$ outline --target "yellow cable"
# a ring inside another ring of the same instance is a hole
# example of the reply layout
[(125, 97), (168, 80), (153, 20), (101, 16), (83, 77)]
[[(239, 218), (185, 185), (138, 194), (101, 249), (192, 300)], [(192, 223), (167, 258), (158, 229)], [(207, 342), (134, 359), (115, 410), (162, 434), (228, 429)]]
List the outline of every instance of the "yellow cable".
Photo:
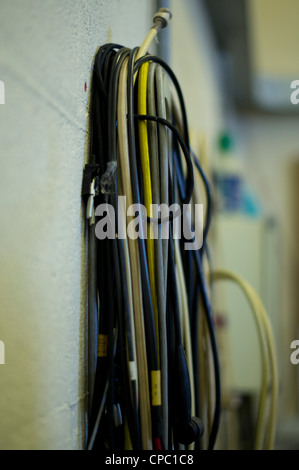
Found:
[(218, 271), (212, 273), (212, 280), (232, 280), (238, 284), (245, 294), (250, 304), (256, 322), (259, 338), (262, 357), (262, 382), (259, 401), (259, 409), (254, 448), (257, 450), (262, 449), (263, 443), (263, 435), (264, 421), (266, 409), (268, 376), (267, 378), (268, 371), (267, 348), (264, 336), (263, 323), (254, 302), (254, 300), (248, 292), (246, 283), (236, 275), (227, 271)]
[[(141, 433), (143, 449), (152, 450), (151, 433), (151, 422), (149, 400), (148, 373), (145, 344), (145, 336), (143, 318), (143, 311), (140, 270), (138, 250), (136, 241), (129, 238), (129, 253), (131, 264), (131, 270), (132, 276), (127, 278), (132, 281), (132, 287), (135, 294), (133, 299), (134, 309), (134, 316), (137, 342), (136, 340), (137, 359), (138, 387), (140, 389), (139, 400), (141, 424)], [(132, 205), (133, 201), (130, 173), (126, 116), (127, 112), (126, 94), (127, 72), (128, 60), (126, 59), (122, 67), (119, 80), (118, 115), (119, 158), (122, 187), (127, 198), (128, 206)], [(171, 13), (166, 9), (161, 8), (154, 17), (154, 25), (150, 30), (138, 51), (135, 61), (146, 54), (150, 45), (156, 36), (159, 30), (167, 25), (171, 17)], [(153, 239), (150, 239), (152, 243), (147, 247), (149, 260), (150, 282), (152, 292), (153, 304), (155, 319), (155, 326), (157, 338), (157, 347), (159, 347), (158, 328), (158, 314), (157, 301), (154, 278), (154, 262)], [(149, 169), (148, 147), (145, 155), (148, 160), (145, 167)], [(150, 210), (147, 206), (148, 215), (152, 216), (150, 205)], [(132, 315), (132, 302), (130, 302), (130, 312)], [(148, 175), (151, 190), (150, 173)], [(146, 98), (146, 82), (145, 84), (145, 100)], [(134, 76), (134, 84), (137, 75), (136, 73)], [(147, 143), (147, 129), (145, 135)], [(151, 205), (151, 192), (150, 193), (150, 203)], [(127, 273), (128, 275), (128, 266), (126, 266)]]
[[(137, 363), (139, 399), (139, 406), (141, 426), (141, 432), (142, 446), (143, 450), (152, 450), (152, 436), (151, 423), (150, 402), (146, 348), (142, 293), (138, 246), (138, 240), (133, 240), (130, 236), (128, 240), (131, 270), (133, 296), (134, 318), (136, 337)], [(118, 147), (120, 159), (120, 169), (124, 194), (127, 198), (127, 202), (128, 206), (132, 205), (133, 201), (130, 170), (128, 140), (127, 127), (127, 88), (128, 60), (125, 60), (120, 72), (117, 110), (119, 147)]]
[[(139, 131), (140, 153), (143, 179), (144, 201), (148, 217), (153, 217), (152, 210), (152, 195), (151, 178), (149, 154), (148, 136), (147, 121), (139, 120)], [(152, 297), (154, 316), (155, 328), (157, 341), (158, 357), (159, 359), (159, 332), (158, 309), (157, 296), (155, 282), (155, 266), (154, 247), (153, 230), (152, 223), (148, 223), (147, 230), (147, 240), (146, 240), (150, 285)], [(147, 85), (149, 65), (148, 62), (140, 66), (138, 88), (138, 114), (147, 114)]]
[(275, 436), (277, 415), (279, 382), (277, 362), (276, 349), (274, 336), (271, 324), (269, 318), (265, 309), (260, 299), (255, 292), (251, 286), (248, 286), (249, 291), (254, 298), (257, 305), (260, 310), (261, 314), (264, 324), (268, 350), (269, 356), (270, 368), (272, 376), (272, 388), (271, 386), (272, 397), (270, 409), (270, 415), (269, 422), (266, 433), (266, 449), (273, 449), (275, 444)]
[(212, 278), (214, 281), (219, 280), (230, 280), (238, 284), (243, 291), (249, 303), (257, 325), (261, 348), (262, 356), (262, 370), (263, 376), (260, 394), (260, 398), (259, 409), (255, 442), (255, 449), (261, 449), (263, 444), (263, 435), (266, 410), (266, 405), (268, 390), (268, 380), (267, 375), (269, 362), (271, 375), (271, 402), (269, 423), (266, 430), (266, 450), (270, 450), (274, 447), (277, 412), (278, 392), (278, 376), (275, 345), (272, 329), (270, 322), (266, 312), (260, 299), (250, 284), (232, 272), (225, 270), (217, 270), (212, 273)]

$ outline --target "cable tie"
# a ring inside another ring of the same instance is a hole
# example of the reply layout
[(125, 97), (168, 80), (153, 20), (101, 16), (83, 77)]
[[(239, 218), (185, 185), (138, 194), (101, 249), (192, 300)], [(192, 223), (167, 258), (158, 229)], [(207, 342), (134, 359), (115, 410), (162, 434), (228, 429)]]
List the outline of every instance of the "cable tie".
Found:
[(99, 184), (101, 189), (101, 193), (105, 195), (109, 195), (114, 193), (113, 189), (114, 181), (114, 175), (116, 171), (117, 167), (117, 161), (111, 161), (107, 163), (107, 169), (103, 175), (101, 176)]

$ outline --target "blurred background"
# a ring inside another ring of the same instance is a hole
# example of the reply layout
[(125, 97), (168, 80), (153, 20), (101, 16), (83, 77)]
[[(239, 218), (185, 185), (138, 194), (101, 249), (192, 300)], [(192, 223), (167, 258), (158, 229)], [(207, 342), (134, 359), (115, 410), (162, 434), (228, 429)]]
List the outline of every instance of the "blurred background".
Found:
[[(86, 398), (86, 259), (85, 226), (81, 201), (82, 171), (85, 159), (86, 113), (92, 60), (99, 45), (112, 41), (130, 47), (141, 44), (151, 24), (153, 13), (161, 6), (169, 7), (174, 15), (169, 28), (162, 32), (151, 51), (165, 57), (178, 77), (184, 95), (191, 133), (192, 144), (213, 184), (215, 201), (210, 247), (214, 266), (233, 270), (251, 283), (263, 301), (272, 323), (276, 341), (279, 376), (279, 412), (276, 443), (276, 449), (299, 449), (299, 367), (290, 362), (291, 342), (299, 337), (298, 281), (299, 277), (298, 238), (299, 217), (297, 208), (299, 171), (299, 106), (291, 103), (291, 82), (299, 79), (299, 63), (297, 51), (299, 46), (299, 2), (294, 0), (71, 0), (42, 2), (38, 0), (0, 0), (0, 74), (2, 98), (0, 108), (0, 150), (1, 160), (0, 183), (0, 339), (5, 346), (5, 364), (0, 364), (0, 449), (75, 449), (84, 447)], [(260, 383), (260, 353), (254, 325), (246, 302), (236, 286), (218, 284), (214, 294), (225, 389), (228, 395), (218, 446), (234, 449), (250, 448), (256, 413), (256, 399)]]

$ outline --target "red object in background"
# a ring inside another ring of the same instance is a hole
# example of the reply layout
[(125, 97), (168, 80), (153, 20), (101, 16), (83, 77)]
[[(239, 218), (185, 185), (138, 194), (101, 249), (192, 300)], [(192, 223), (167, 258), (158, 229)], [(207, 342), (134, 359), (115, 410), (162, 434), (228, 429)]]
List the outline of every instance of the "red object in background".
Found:
[(154, 439), (156, 450), (162, 450), (161, 439), (156, 437)]
[(87, 84), (85, 80), (84, 89), (85, 93), (87, 90)]
[(215, 316), (214, 323), (215, 326), (219, 328), (223, 328), (227, 326), (228, 322), (228, 320), (226, 316), (222, 314), (217, 312)]

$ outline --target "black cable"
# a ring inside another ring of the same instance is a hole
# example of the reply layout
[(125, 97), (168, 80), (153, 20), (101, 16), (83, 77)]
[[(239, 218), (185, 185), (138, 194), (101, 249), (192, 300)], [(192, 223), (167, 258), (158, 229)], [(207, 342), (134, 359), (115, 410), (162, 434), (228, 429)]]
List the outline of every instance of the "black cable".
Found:
[[(213, 449), (218, 431), (221, 409), (220, 373), (218, 354), (214, 329), (209, 301), (206, 291), (199, 252), (195, 251), (196, 263), (197, 270), (199, 275), (200, 287), (203, 297), (203, 302), (207, 320), (209, 332), (211, 340), (213, 358), (214, 362), (215, 383), (216, 395), (216, 400), (213, 424), (209, 442), (209, 449)], [(148, 60), (153, 60), (163, 66), (172, 80), (177, 91), (181, 109), (184, 134), (186, 145), (189, 153), (189, 137), (187, 120), (183, 97), (177, 80), (169, 66), (159, 59), (151, 56), (151, 59), (147, 56), (142, 59), (136, 64), (136, 68)], [(203, 247), (207, 236), (210, 224), (211, 216), (211, 194), (208, 182), (197, 159), (195, 159), (196, 165), (203, 179), (206, 188), (208, 209), (207, 210), (207, 222), (203, 234)], [(178, 133), (174, 132), (177, 138)], [(182, 199), (184, 200), (184, 195), (182, 195)]]
[[(108, 140), (107, 144), (108, 156), (108, 161), (113, 161), (117, 158), (111, 148), (116, 140), (110, 137), (114, 134), (110, 131), (115, 129), (115, 119), (112, 113), (112, 120), (109, 114), (114, 112), (114, 108), (111, 105), (111, 96), (115, 87), (115, 74), (117, 79), (117, 72), (114, 67), (117, 60), (121, 65), (125, 57), (124, 50), (120, 49), (116, 54), (112, 49), (107, 52), (107, 58), (104, 62), (103, 67), (104, 84), (107, 90), (108, 98)], [(114, 297), (112, 294), (111, 298), (110, 313), (108, 314), (109, 322), (108, 350), (109, 370), (109, 384), (107, 396), (106, 416), (107, 426), (107, 435), (108, 445), (110, 449), (115, 449), (113, 413), (113, 408), (115, 392), (114, 359), (114, 353), (113, 349), (114, 339), (114, 334), (113, 330), (114, 324), (114, 319), (112, 315), (114, 312), (113, 306), (114, 302)], [(108, 241), (111, 247), (107, 254), (109, 257), (109, 266), (106, 265), (106, 270), (109, 280), (109, 271), (115, 263), (117, 256), (117, 250), (116, 239)], [(116, 177), (112, 177), (113, 182), (112, 186), (112, 194), (107, 194), (107, 202), (108, 202), (115, 197), (117, 192)], [(121, 294), (121, 291), (118, 292), (118, 298)], [(119, 280), (116, 285), (120, 287)], [(110, 289), (113, 293), (113, 288), (111, 285)]]
[[(210, 186), (198, 160), (190, 148), (187, 117), (182, 93), (177, 78), (169, 66), (159, 57), (147, 55), (134, 62), (138, 48), (131, 50), (117, 44), (106, 44), (97, 51), (94, 63), (91, 89), (90, 160), (100, 165), (100, 174), (104, 174), (109, 163), (117, 161), (117, 119), (118, 79), (124, 60), (128, 57), (128, 74), (127, 91), (128, 113), (127, 117), (129, 154), (133, 201), (139, 205), (143, 203), (143, 189), (138, 140), (139, 134), (136, 130), (136, 120), (145, 120), (157, 123), (158, 139), (160, 126), (168, 127), (172, 134), (172, 154), (169, 159), (169, 201), (176, 201), (181, 206), (190, 202), (194, 188), (193, 161), (202, 178), (206, 193), (206, 223), (203, 230), (203, 244), (201, 250), (184, 252), (181, 247), (185, 279), (187, 288), (196, 399), (195, 404), (197, 416), (199, 412), (198, 353), (198, 303), (201, 296), (208, 327), (214, 364), (215, 386), (215, 411), (209, 443), (209, 450), (214, 447), (219, 425), (221, 408), (220, 373), (217, 346), (210, 303), (205, 283), (202, 265), (202, 257), (207, 247), (206, 242), (212, 215), (212, 200)], [(141, 437), (136, 388), (129, 377), (128, 362), (134, 360), (132, 333), (124, 248), (122, 239), (98, 241), (98, 282), (97, 289), (100, 301), (99, 333), (107, 336), (108, 345), (106, 358), (98, 357), (94, 389), (94, 397), (90, 421), (91, 430), (96, 418), (108, 378), (108, 393), (94, 448), (103, 448), (105, 443), (112, 450), (122, 445), (124, 434), (120, 429), (116, 430), (114, 422), (114, 408), (117, 401), (121, 402), (122, 412), (126, 417), (133, 448), (138, 451), (141, 447)], [(175, 217), (179, 217), (182, 223), (182, 210), (177, 214), (171, 213), (165, 220), (170, 221), (170, 240), (168, 248), (168, 264), (166, 320), (169, 374), (168, 380), (169, 398), (169, 449), (183, 441), (180, 426), (190, 418), (191, 392), (187, 365), (182, 345), (180, 318), (176, 280), (174, 248), (172, 236), (172, 224)], [(138, 81), (134, 84), (134, 78), (140, 66), (149, 61), (159, 64), (171, 80), (177, 94), (183, 133), (178, 132), (174, 116), (168, 119), (148, 114), (139, 115), (135, 106)], [(144, 319), (149, 380), (151, 386), (151, 371), (158, 371), (158, 350), (146, 248), (144, 237), (138, 237), (138, 248), (143, 299)], [(114, 208), (117, 221), (118, 205), (117, 170), (111, 177), (111, 185), (108, 194), (97, 194), (97, 202), (110, 202)], [(162, 426), (161, 407), (151, 404), (153, 439), (162, 439)], [(117, 325), (119, 330), (115, 356), (114, 341), (114, 329)], [(182, 155), (185, 160), (187, 169), (186, 178), (183, 174)], [(147, 221), (163, 222), (163, 216), (156, 219), (148, 217)], [(197, 438), (196, 449), (200, 445)]]
[(115, 318), (116, 314), (115, 309), (115, 297), (112, 295), (114, 282), (113, 281), (113, 262), (111, 250), (109, 246), (112, 240), (108, 240), (107, 259), (106, 269), (107, 283), (107, 287), (109, 294), (109, 308), (107, 317), (108, 323), (108, 339), (107, 343), (108, 373), (108, 389), (106, 405), (106, 437), (109, 448), (114, 449), (115, 447), (114, 432), (113, 409), (115, 392), (114, 353), (114, 334)]
[[(188, 296), (188, 309), (190, 317), (189, 317), (191, 336), (192, 355), (194, 384), (194, 390), (195, 410), (196, 416), (200, 416), (200, 396), (198, 360), (198, 305), (200, 289), (199, 289), (192, 251), (183, 249), (185, 241), (183, 236), (180, 241), (181, 254), (183, 261), (184, 271)], [(182, 166), (180, 160), (180, 150), (176, 139), (173, 144), (173, 159), (177, 181), (180, 192), (181, 199), (185, 199), (185, 182), (184, 182)], [(198, 437), (195, 442), (195, 449), (200, 448), (200, 440)]]
[[(107, 111), (107, 92), (103, 89), (104, 85), (101, 71), (98, 66), (103, 53), (107, 48), (100, 48), (95, 58), (93, 73), (93, 95), (91, 111), (92, 128), (91, 143), (91, 150), (94, 161), (99, 162), (101, 169), (104, 167), (104, 157), (107, 146), (106, 133), (103, 128), (105, 121), (103, 117)], [(99, 358), (98, 356), (95, 380), (94, 397), (89, 425), (90, 433), (93, 429), (98, 410), (101, 402), (105, 387), (107, 374), (109, 374), (110, 396), (113, 396), (113, 378), (110, 366), (108, 368), (109, 359), (109, 351), (111, 347), (111, 340), (107, 350), (108, 356), (106, 354), (104, 345), (103, 349), (104, 351)], [(98, 284), (97, 288), (99, 293), (101, 311), (107, 312), (111, 306), (111, 295), (109, 287), (110, 276), (105, 273), (105, 268), (108, 264), (109, 255), (108, 244), (109, 240), (104, 240), (98, 246)], [(106, 337), (109, 344), (109, 334), (111, 327), (109, 319), (114, 315), (103, 315), (101, 314), (99, 318), (99, 334), (104, 335), (101, 337), (104, 342)], [(113, 413), (111, 399), (109, 405), (109, 417)], [(109, 439), (113, 440), (111, 426), (108, 426), (109, 430)], [(99, 202), (103, 202), (102, 196), (98, 195), (96, 199)], [(99, 443), (100, 435), (96, 437), (96, 443)], [(99, 106), (100, 101), (102, 106)]]
[[(213, 321), (211, 308), (208, 295), (206, 288), (202, 266), (202, 261), (200, 251), (196, 250), (192, 250), (195, 260), (195, 262), (202, 299), (210, 337), (214, 365), (215, 387), (215, 407), (214, 416), (209, 443), (209, 449), (213, 449), (215, 444), (219, 426), (221, 411), (221, 394), (220, 371), (218, 352)], [(205, 237), (207, 237), (211, 219), (211, 194), (209, 184), (205, 175), (196, 157), (193, 155), (197, 167), (200, 172), (206, 187), (208, 204), (207, 219), (206, 225), (204, 231)], [(182, 175), (179, 175), (181, 166), (177, 165), (176, 170), (178, 177), (179, 186), (182, 198), (184, 197), (184, 188), (182, 182)], [(197, 344), (198, 338), (195, 338), (195, 343), (193, 343), (193, 347), (195, 350), (195, 354), (198, 347)], [(203, 247), (205, 246), (206, 238), (203, 239)], [(192, 232), (192, 227), (190, 227), (190, 232)]]
[[(194, 183), (193, 168), (192, 161), (187, 147), (181, 135), (176, 127), (169, 121), (165, 119), (158, 116), (147, 115), (142, 115), (136, 114), (135, 118), (139, 120), (144, 120), (153, 121), (163, 125), (169, 128), (175, 135), (182, 149), (185, 159), (187, 167), (187, 178), (185, 183), (186, 189), (185, 187), (186, 194), (182, 201), (181, 205), (189, 203), (191, 199), (194, 187)], [(159, 217), (155, 219), (156, 218), (147, 217), (148, 222), (153, 221), (157, 223), (161, 223), (164, 221), (170, 221), (178, 215), (182, 213), (181, 207), (177, 214), (169, 214), (169, 216), (164, 218)]]
[[(120, 68), (129, 50), (122, 48), (116, 53), (114, 49), (120, 46), (110, 45), (102, 50), (100, 49), (97, 56), (98, 60), (95, 61), (96, 73), (100, 80), (101, 86), (97, 89), (93, 90), (96, 96), (100, 92), (101, 100), (96, 100), (96, 103), (93, 108), (95, 120), (103, 114), (108, 114), (108, 126), (106, 121), (98, 119), (96, 123), (97, 136), (104, 134), (109, 138), (103, 140), (103, 156), (109, 156), (111, 162), (116, 159), (116, 151), (115, 147), (116, 137), (116, 119), (117, 85)], [(121, 241), (112, 240), (113, 251), (103, 249), (108, 240), (99, 244), (105, 253), (106, 257), (113, 256), (114, 262), (110, 260), (106, 267), (114, 266), (114, 274), (116, 279), (118, 306), (118, 318), (121, 326), (123, 325), (122, 316), (124, 310), (126, 319), (125, 322), (127, 334), (123, 341), (123, 328), (121, 329), (120, 340), (122, 350), (128, 346), (129, 361), (132, 359), (132, 339), (128, 329), (128, 324), (129, 312), (124, 263), (124, 259), (122, 243)], [(128, 382), (128, 371), (126, 361), (123, 360), (122, 365), (123, 374), (122, 379), (124, 389), (125, 407), (127, 414), (127, 419), (132, 440), (133, 448), (140, 449), (140, 436), (138, 414), (138, 409), (136, 399), (136, 391), (133, 386), (133, 403), (131, 402), (130, 393), (130, 386)], [(114, 386), (114, 382), (115, 378), (113, 372), (114, 368), (113, 345), (113, 326), (114, 324), (113, 315), (109, 314), (108, 317), (109, 330), (108, 341), (109, 345), (108, 349), (109, 367), (109, 391), (107, 401), (106, 423), (108, 426), (108, 438), (110, 449), (114, 448), (113, 408)], [(107, 285), (108, 280), (102, 278), (100, 297), (102, 303), (103, 291), (113, 292), (112, 286)], [(117, 196), (117, 185), (116, 178), (114, 178), (112, 192), (110, 197), (116, 208), (115, 199)], [(122, 281), (119, 277), (120, 275), (118, 253), (118, 249), (121, 261)], [(102, 173), (105, 167), (105, 161), (102, 157)], [(102, 101), (102, 106), (100, 110), (96, 108)], [(124, 301), (124, 309), (122, 308), (121, 297)], [(100, 369), (100, 376), (103, 377), (103, 371)], [(127, 356), (123, 354), (120, 358), (124, 359)], [(113, 301), (108, 304), (112, 306)], [(99, 389), (97, 385), (97, 393)], [(102, 74), (102, 67), (104, 70)]]
[[(146, 339), (146, 346), (149, 369), (149, 371), (158, 370), (157, 340), (155, 330), (153, 307), (151, 293), (147, 260), (146, 249), (144, 237), (139, 237), (138, 242), (141, 274), (143, 293), (144, 316)], [(133, 198), (135, 203), (141, 204), (140, 193), (140, 186), (138, 176), (134, 118), (135, 117), (134, 100), (134, 67), (135, 57), (138, 49), (134, 48), (130, 53), (128, 65), (128, 92), (127, 96), (128, 100), (128, 139), (129, 145), (130, 167), (131, 173)], [(162, 439), (162, 423), (161, 406), (151, 406), (152, 414), (153, 436)], [(151, 374), (149, 380), (151, 385)], [(142, 223), (140, 227), (142, 231)]]
[[(112, 66), (113, 73), (111, 77), (109, 89), (109, 97), (108, 101), (109, 105), (108, 113), (109, 129), (108, 139), (109, 143), (109, 161), (116, 161), (116, 114), (118, 81), (120, 70), (129, 53), (128, 49), (123, 48), (115, 57)], [(122, 290), (123, 298), (126, 300), (123, 311), (118, 312), (120, 320), (124, 314), (124, 322), (123, 322), (125, 338), (122, 347), (123, 352), (125, 352), (124, 347), (127, 342), (128, 356), (129, 361), (133, 361), (134, 357), (133, 352), (133, 342), (131, 330), (132, 328), (130, 318), (128, 296), (128, 288), (127, 284), (123, 241), (120, 239), (113, 239), (114, 262), (118, 268), (120, 262), (120, 267), (122, 282)], [(132, 389), (132, 403), (127, 401), (128, 408), (128, 412), (126, 413), (133, 446), (134, 449), (140, 449), (140, 437), (138, 411), (136, 384), (132, 383)], [(118, 212), (117, 195), (118, 197), (116, 171), (113, 180), (113, 188), (110, 198), (115, 210), (116, 222), (118, 219)], [(127, 363), (125, 367), (126, 373), (123, 378), (123, 383), (127, 399), (128, 400), (130, 386), (128, 382), (129, 376)]]
[[(172, 407), (172, 413), (173, 435), (175, 449), (179, 449), (179, 444), (184, 443), (189, 425), (191, 421), (191, 388), (189, 376), (189, 372), (185, 352), (182, 343), (179, 306), (177, 290), (177, 284), (175, 268), (176, 264), (175, 260), (174, 243), (172, 233), (172, 223), (170, 229), (168, 267), (169, 273), (168, 282), (168, 286), (171, 297), (171, 307), (174, 336), (173, 352), (170, 361), (170, 371), (171, 369), (170, 380), (174, 387), (172, 391), (171, 401)], [(171, 185), (174, 189), (173, 200), (171, 193), (169, 197), (170, 201), (177, 201), (176, 180), (176, 170), (173, 165), (173, 175), (168, 178), (172, 181)]]
[(213, 202), (210, 184), (200, 164), (198, 159), (192, 150), (191, 150), (194, 162), (202, 178), (204, 185), (207, 199), (207, 203), (206, 222), (203, 232), (203, 246), (204, 248), (205, 244), (211, 223), (213, 207)]
[[(103, 396), (107, 375), (109, 386), (109, 395), (107, 403), (108, 408), (107, 412), (108, 440), (111, 447), (114, 445), (113, 440), (113, 408), (114, 386), (113, 363), (113, 334), (114, 312), (111, 294), (111, 286), (109, 289), (110, 276), (107, 277), (107, 266), (111, 264), (109, 247), (111, 242), (107, 239), (98, 244), (98, 289), (100, 301), (99, 332), (103, 341), (107, 343), (107, 352), (105, 352), (98, 357), (95, 384), (95, 388), (93, 410), (90, 421), (91, 429), (93, 428), (94, 422)], [(94, 103), (92, 108), (94, 123), (92, 137), (92, 150), (96, 151), (94, 158), (99, 163), (101, 172), (105, 167), (108, 143), (107, 139), (108, 131), (107, 120), (108, 104), (107, 81), (108, 67), (105, 63), (105, 59), (113, 56), (115, 46), (111, 43), (100, 48), (95, 58), (94, 67)], [(98, 202), (105, 202), (102, 194), (100, 193), (97, 198)], [(96, 444), (102, 439), (100, 433), (96, 439)], [(101, 314), (110, 310), (110, 315)]]
[(136, 63), (134, 67), (134, 73), (136, 73), (142, 64), (150, 61), (155, 62), (161, 65), (163, 69), (167, 72), (176, 90), (178, 96), (182, 117), (183, 130), (184, 134), (183, 136), (188, 152), (190, 147), (189, 140), (188, 124), (186, 110), (182, 92), (178, 81), (173, 71), (166, 62), (159, 57), (152, 55), (147, 55), (140, 58)]

